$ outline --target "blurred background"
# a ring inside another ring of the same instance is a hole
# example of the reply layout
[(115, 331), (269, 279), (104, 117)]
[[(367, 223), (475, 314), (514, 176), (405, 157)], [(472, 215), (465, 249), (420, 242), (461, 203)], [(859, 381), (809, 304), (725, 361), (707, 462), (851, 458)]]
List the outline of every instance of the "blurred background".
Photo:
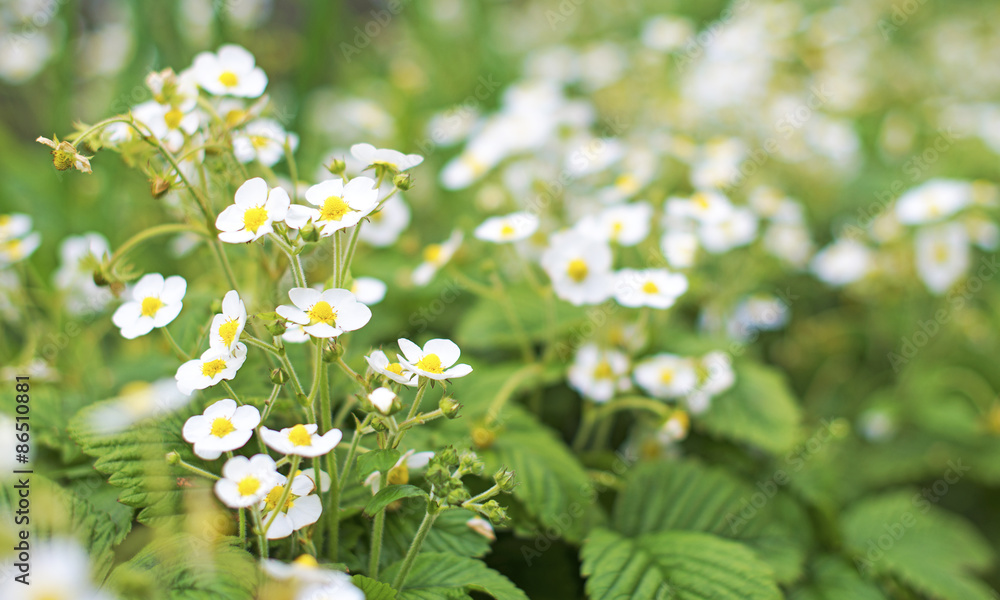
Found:
[[(51, 284), (62, 263), (59, 244), (68, 236), (100, 231), (114, 249), (137, 231), (168, 219), (169, 208), (151, 196), (149, 178), (110, 151), (92, 158), (93, 175), (53, 170), (49, 149), (33, 141), (126, 111), (152, 97), (143, 80), (151, 70), (186, 68), (197, 53), (235, 42), (251, 51), (268, 76), (272, 117), (299, 136), (299, 178), (311, 181), (331, 152), (361, 141), (426, 156), (408, 198), (413, 222), (392, 253), (373, 252), (359, 268), (390, 283), (385, 321), (364, 334), (374, 343), (414, 328), (408, 307), (437, 298), (441, 288), (414, 289), (407, 276), (422, 245), (445, 239), (455, 226), (468, 231), (498, 207), (517, 207), (570, 166), (569, 151), (594, 139), (648, 149), (656, 160), (634, 155), (608, 171), (614, 184), (628, 188), (626, 176), (639, 178), (650, 202), (724, 180), (726, 193), (743, 201), (766, 184), (801, 203), (810, 253), (839, 237), (860, 237), (878, 250), (869, 278), (847, 289), (832, 289), (798, 266), (760, 252), (706, 265), (694, 295), (677, 310), (686, 335), (731, 341), (713, 316), (729, 314), (747, 295), (764, 291), (793, 308), (779, 333), (760, 326), (752, 351), (786, 372), (809, 420), (846, 417), (861, 440), (841, 455), (812, 462), (798, 493), (834, 508), (872, 488), (932, 484), (957, 455), (972, 464), (969, 475), (936, 502), (971, 519), (996, 548), (1000, 539), (1000, 369), (1000, 285), (989, 275), (959, 302), (921, 282), (908, 235), (886, 216), (899, 195), (937, 177), (974, 184), (982, 235), (968, 272), (995, 258), (1000, 142), (1000, 4), (988, 1), (865, 0), (781, 2), (422, 0), (359, 1), (197, 0), (158, 2), (92, 0), (0, 0), (0, 213), (28, 213), (43, 241), (28, 263), (16, 268), (28, 283), (23, 309), (0, 289), (0, 309), (6, 310), (0, 349), (4, 367), (30, 368), (54, 384), (38, 397), (53, 410), (39, 413), (47, 435), (40, 450), (71, 479), (90, 467), (71, 443), (57, 437), (78, 408), (118, 393), (124, 382), (171, 375), (143, 361), (145, 346), (123, 347), (106, 314), (86, 323), (86, 334), (62, 343), (65, 322)], [(579, 589), (574, 548), (545, 555), (554, 575), (547, 582), (528, 576), (513, 539), (488, 559), (535, 597), (551, 586)], [(519, 101), (536, 112), (531, 119), (500, 123), (512, 139), (503, 155), (478, 154), (473, 140), (491, 116), (515, 112)], [(166, 240), (136, 254), (166, 273), (199, 274)], [(580, 171), (562, 195), (566, 214), (578, 214), (601, 187)], [(462, 309), (434, 316), (432, 332), (451, 335)], [(559, 102), (535, 91), (535, 81), (558, 87)], [(948, 317), (929, 333), (925, 324), (942, 308)], [(473, 175), (459, 169), (463, 157), (478, 161)], [(541, 127), (536, 118), (558, 123), (532, 142)], [(215, 291), (191, 297), (206, 306)], [(899, 369), (889, 354), (905, 357)]]

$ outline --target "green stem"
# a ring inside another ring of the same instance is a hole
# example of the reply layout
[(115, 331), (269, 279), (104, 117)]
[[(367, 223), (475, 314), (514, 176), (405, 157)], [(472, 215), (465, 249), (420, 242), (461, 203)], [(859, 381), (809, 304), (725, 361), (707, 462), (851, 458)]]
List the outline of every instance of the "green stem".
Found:
[(337, 358), (337, 363), (341, 370), (367, 390), (366, 380), (356, 372), (348, 365), (346, 363), (341, 356)]
[(264, 531), (262, 520), (262, 516), (258, 508), (255, 506), (251, 508), (251, 513), (258, 540), (258, 549), (261, 559), (267, 558), (269, 553), (267, 540)]
[(196, 474), (210, 479), (214, 481), (220, 479), (220, 477), (202, 469), (186, 462), (182, 459), (178, 458), (176, 464), (186, 469), (191, 472)]
[(297, 287), (308, 287), (301, 263), (298, 257), (291, 246), (285, 242), (278, 236), (272, 233), (270, 236), (273, 242), (285, 253), (288, 258), (291, 271)]
[(241, 540), (242, 547), (246, 547), (247, 542), (246, 537), (246, 518), (245, 509), (241, 508), (238, 510), (239, 526), (239, 536)]
[(163, 333), (164, 336), (172, 347), (175, 353), (180, 358), (185, 361), (190, 360), (190, 356), (182, 349), (169, 332), (166, 326), (159, 328)]
[(500, 413), (505, 405), (525, 380), (542, 372), (542, 365), (537, 363), (533, 363), (523, 367), (506, 380), (504, 384), (497, 393), (491, 403), (487, 412), (487, 423), (491, 424), (496, 422)]
[(342, 287), (345, 283), (347, 279), (353, 259), (356, 248), (360, 230), (364, 222), (364, 219), (355, 225), (340, 268), (340, 279), (336, 287)]
[(333, 254), (332, 258), (333, 268), (333, 278), (331, 283), (331, 287), (338, 288), (340, 284), (341, 278), (342, 248), (341, 231), (339, 230), (333, 233)]
[(111, 269), (129, 252), (143, 242), (157, 236), (183, 232), (193, 232), (207, 237), (208, 234), (205, 229), (200, 228), (193, 225), (181, 223), (173, 223), (155, 226), (144, 230), (134, 235), (120, 246), (112, 255), (109, 261), (108, 269)]
[(282, 351), (278, 347), (253, 336), (248, 333), (244, 330), (240, 340), (252, 346), (258, 347), (271, 353), (280, 359), (282, 355)]
[(273, 511), (264, 528), (264, 534), (268, 531), (279, 513), (283, 510), (291, 493), (292, 484), (297, 473), (299, 464), (301, 459), (300, 455), (293, 455), (288, 476), (280, 498), (278, 503)]
[[(414, 401), (404, 422), (412, 420), (418, 411), (422, 400), (428, 386), (430, 380), (425, 377), (421, 377), (418, 389)], [(404, 431), (400, 430), (394, 436), (390, 445), (391, 448), (395, 448), (398, 444), (403, 435)]]
[(572, 445), (572, 449), (577, 452), (581, 451), (585, 446), (590, 438), (597, 419), (596, 410), (592, 403), (586, 401), (583, 405), (583, 412), (580, 426), (574, 438)]
[[(369, 571), (368, 576), (373, 579), (378, 579), (379, 564), (386, 510), (383, 507), (375, 516), (372, 533), (371, 555), (369, 561)], [(380, 475), (380, 489), (383, 489), (387, 483), (387, 473), (383, 471)]]
[(492, 271), (491, 277), (501, 309), (510, 325), (520, 347), (522, 357), (526, 363), (530, 363), (534, 361), (534, 351), (532, 347), (531, 342), (516, 312), (502, 280), (497, 271)]
[(219, 381), (229, 395), (230, 395), (231, 399), (235, 400), (237, 404), (241, 406), (244, 404), (231, 386), (225, 379)]
[(362, 433), (363, 429), (370, 424), (373, 419), (373, 415), (369, 414), (361, 424), (355, 429), (349, 451), (345, 461), (342, 480), (347, 482), (353, 470), (353, 463)]
[(439, 513), (432, 512), (430, 504), (424, 518), (421, 523), (416, 535), (391, 586), (397, 590), (401, 590), (407, 576), (413, 565), (423, 543), (430, 531)]
[(494, 496), (500, 493), (500, 489), (499, 485), (495, 485), (487, 490), (463, 502), (462, 505), (465, 506), (472, 504), (477, 504)]

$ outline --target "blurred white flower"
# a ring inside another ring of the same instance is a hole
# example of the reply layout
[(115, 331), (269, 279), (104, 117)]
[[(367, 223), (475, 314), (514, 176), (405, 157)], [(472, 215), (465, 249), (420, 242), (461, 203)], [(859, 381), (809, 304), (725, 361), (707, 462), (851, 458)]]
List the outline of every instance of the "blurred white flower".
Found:
[(367, 216), (369, 223), (360, 229), (358, 236), (360, 240), (372, 246), (379, 247), (385, 247), (390, 246), (396, 242), (400, 235), (409, 225), (411, 216), (409, 207), (398, 191), (397, 193), (384, 202), (379, 210), (371, 213)]
[(895, 211), (901, 223), (908, 225), (924, 224), (939, 221), (952, 215), (969, 205), (972, 200), (972, 188), (970, 184), (962, 181), (939, 179), (934, 179), (904, 193), (897, 201)]
[(569, 231), (556, 234), (551, 237), (549, 246), (542, 254), (541, 265), (550, 277), (557, 297), (576, 305), (595, 304), (603, 301), (612, 295), (613, 287), (613, 276), (611, 272), (612, 254), (607, 244), (585, 237), (574, 231)]
[(539, 218), (530, 212), (520, 211), (508, 215), (488, 218), (474, 230), (475, 237), (481, 240), (497, 243), (504, 243), (522, 240), (532, 235), (537, 229), (539, 225)]
[(299, 141), (298, 135), (292, 132), (287, 132), (280, 123), (272, 119), (258, 119), (249, 123), (240, 131), (232, 135), (233, 155), (242, 163), (248, 163), (255, 160), (268, 167), (275, 165), (285, 156), (285, 148), (286, 142), (292, 153), (297, 149)]
[(811, 269), (819, 279), (832, 286), (842, 286), (861, 279), (871, 270), (873, 263), (873, 253), (866, 245), (847, 237), (836, 241), (823, 249), (815, 255), (811, 263)]
[(460, 230), (454, 230), (448, 240), (440, 244), (430, 244), (423, 249), (423, 262), (413, 271), (412, 278), (413, 283), (420, 286), (428, 285), (436, 272), (450, 260), (461, 244), (464, 237)]
[(196, 80), (201, 87), (211, 94), (253, 98), (259, 97), (263, 93), (268, 81), (264, 71), (255, 65), (255, 60), (252, 54), (240, 46), (230, 44), (220, 47), (217, 53), (203, 52), (196, 56), (192, 67)]
[(970, 241), (966, 229), (959, 223), (953, 222), (941, 225), (922, 228), (916, 235), (916, 264), (918, 273), (931, 292), (941, 294), (959, 280), (968, 269), (970, 261)]
[(632, 307), (648, 306), (659, 309), (666, 309), (674, 305), (677, 298), (688, 290), (688, 281), (684, 275), (671, 272), (665, 269), (647, 269), (643, 270), (623, 269), (615, 273), (614, 292), (616, 301), (623, 306)]
[(587, 344), (579, 349), (568, 371), (569, 385), (583, 396), (600, 403), (608, 402), (617, 392), (629, 389), (630, 383), (628, 376), (629, 363), (626, 355), (616, 350), (599, 348), (596, 344)]
[(694, 360), (668, 353), (661, 353), (643, 360), (636, 365), (634, 371), (634, 378), (637, 384), (647, 393), (654, 397), (664, 399), (680, 398), (685, 396), (695, 389), (698, 379)]

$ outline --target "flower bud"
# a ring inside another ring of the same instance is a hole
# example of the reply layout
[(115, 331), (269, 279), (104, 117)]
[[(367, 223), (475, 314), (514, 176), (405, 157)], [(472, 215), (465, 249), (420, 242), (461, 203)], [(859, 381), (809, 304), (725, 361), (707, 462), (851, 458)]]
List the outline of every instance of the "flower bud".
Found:
[(451, 479), (451, 474), (446, 467), (440, 464), (430, 463), (424, 473), (424, 478), (429, 482), (437, 486), (442, 486)]
[(312, 222), (308, 222), (299, 230), (302, 240), (307, 243), (312, 243), (318, 241), (320, 237), (320, 233), (319, 231)]
[(330, 342), (324, 345), (323, 352), (323, 361), (329, 363), (335, 362), (344, 354), (344, 348), (334, 340), (331, 340)]
[(439, 408), (444, 416), (450, 419), (456, 418), (460, 409), (462, 408), (462, 405), (449, 396), (443, 396), (439, 402)]
[(447, 467), (456, 466), (459, 464), (459, 457), (457, 452), (452, 446), (448, 446), (435, 454), (434, 460)]
[(509, 493), (513, 491), (517, 484), (514, 471), (505, 467), (503, 467), (494, 474), (494, 480), (501, 492)]
[(288, 374), (281, 368), (276, 368), (271, 371), (270, 376), (270, 381), (276, 385), (283, 385), (288, 382), (289, 378)]
[(325, 164), (327, 170), (331, 173), (342, 177), (344, 173), (346, 168), (346, 164), (344, 160), (339, 158), (333, 158), (326, 166)]
[(311, 402), (307, 395), (303, 393), (296, 394), (296, 399), (301, 406), (310, 406)]
[(390, 415), (400, 410), (402, 406), (397, 395), (389, 389), (385, 387), (379, 387), (366, 396), (367, 402), (366, 408), (369, 412), (376, 411), (384, 415)]
[(504, 525), (509, 519), (506, 510), (495, 500), (489, 500), (480, 507), (479, 511), (491, 521), (494, 525)]
[(287, 327), (286, 322), (282, 320), (277, 320), (275, 321), (266, 323), (265, 327), (269, 333), (273, 336), (279, 336), (286, 332)]
[(171, 182), (167, 179), (156, 175), (154, 178), (150, 180), (151, 194), (154, 199), (158, 199), (171, 189)]
[(181, 462), (181, 458), (178, 452), (173, 451), (165, 454), (166, 462), (171, 465), (176, 465)]
[(472, 441), (477, 448), (484, 449), (490, 448), (495, 441), (495, 433), (489, 429), (481, 426), (478, 426), (473, 428), (471, 433)]
[(57, 138), (53, 139), (38, 137), (36, 141), (52, 148), (51, 153), (53, 156), (53, 163), (56, 169), (61, 171), (73, 168), (85, 173), (92, 173), (88, 157), (82, 156), (74, 145), (66, 141), (59, 142)]
[(450, 491), (447, 496), (447, 501), (449, 505), (460, 505), (471, 497), (468, 491), (463, 487), (459, 487)]
[(393, 183), (395, 187), (402, 191), (407, 191), (411, 189), (413, 185), (413, 181), (411, 175), (407, 173), (401, 173), (394, 176)]

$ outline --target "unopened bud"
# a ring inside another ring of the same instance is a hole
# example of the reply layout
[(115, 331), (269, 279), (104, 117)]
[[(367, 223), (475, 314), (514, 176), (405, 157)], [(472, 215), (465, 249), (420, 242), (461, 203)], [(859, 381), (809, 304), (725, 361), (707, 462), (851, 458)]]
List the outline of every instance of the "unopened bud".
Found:
[(490, 500), (482, 505), (479, 510), (484, 515), (495, 525), (504, 525), (508, 520), (508, 516), (506, 511), (496, 500)]
[(289, 378), (288, 373), (281, 368), (276, 368), (271, 371), (270, 376), (270, 381), (276, 385), (283, 385), (288, 382)]
[(326, 166), (327, 170), (331, 173), (336, 175), (343, 176), (346, 168), (346, 164), (344, 160), (339, 158), (333, 158)]
[(456, 418), (460, 409), (462, 408), (462, 405), (449, 396), (443, 396), (439, 402), (439, 408), (444, 416), (450, 419)]
[(323, 352), (323, 361), (329, 363), (335, 362), (344, 354), (344, 348), (334, 340), (331, 340), (330, 342), (324, 345)]
[(471, 433), (472, 441), (477, 448), (483, 449), (490, 448), (495, 441), (495, 433), (491, 430), (481, 426), (478, 426), (473, 428)]
[(401, 409), (401, 403), (396, 394), (386, 387), (379, 387), (366, 396), (367, 400), (370, 405), (370, 411), (376, 411), (384, 415), (389, 415), (394, 413)]
[(494, 474), (494, 481), (502, 492), (509, 493), (516, 487), (515, 475), (514, 471), (505, 467), (503, 467)]
[(150, 180), (151, 188), (151, 194), (154, 199), (162, 197), (165, 193), (169, 191), (171, 187), (171, 183), (168, 179), (157, 176)]
[(412, 188), (413, 182), (411, 175), (407, 173), (401, 173), (394, 176), (393, 183), (395, 187), (402, 191), (407, 191)]
[(166, 454), (165, 458), (167, 463), (171, 465), (176, 465), (181, 462), (181, 458), (178, 452), (173, 451)]
[(312, 222), (308, 222), (299, 230), (301, 238), (305, 242), (310, 243), (318, 241), (320, 237), (320, 233), (319, 231)]
[(311, 402), (307, 395), (303, 393), (296, 394), (296, 399), (301, 406), (310, 406)]
[(431, 463), (424, 472), (424, 476), (427, 481), (438, 486), (442, 486), (451, 479), (451, 474), (446, 467), (440, 464)]
[(464, 487), (460, 487), (448, 492), (447, 499), (448, 504), (457, 506), (460, 505), (471, 497), (468, 491)]
[(265, 325), (265, 327), (269, 333), (273, 336), (279, 336), (285, 333), (287, 326), (285, 321), (281, 320), (275, 320), (277, 321), (270, 322)]

